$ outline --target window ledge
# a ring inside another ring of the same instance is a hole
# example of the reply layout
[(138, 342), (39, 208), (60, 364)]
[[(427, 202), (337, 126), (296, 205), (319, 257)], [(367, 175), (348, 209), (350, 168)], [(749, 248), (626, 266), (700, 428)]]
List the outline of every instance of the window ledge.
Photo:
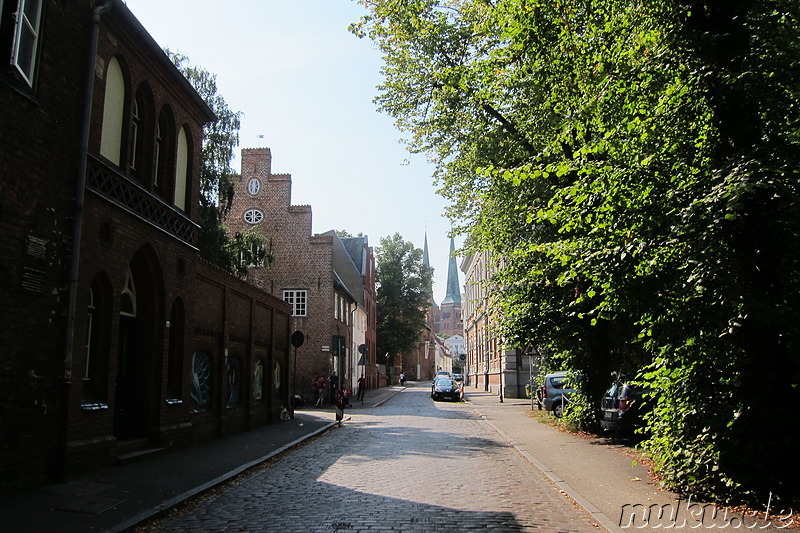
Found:
[(81, 403), (81, 410), (86, 411), (97, 411), (104, 410), (108, 409), (108, 405), (104, 403), (83, 401)]

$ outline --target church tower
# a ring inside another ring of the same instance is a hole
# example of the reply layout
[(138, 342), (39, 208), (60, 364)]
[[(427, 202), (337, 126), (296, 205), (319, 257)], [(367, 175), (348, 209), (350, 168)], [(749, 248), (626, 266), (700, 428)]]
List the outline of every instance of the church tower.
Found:
[(454, 240), (451, 236), (450, 241), (450, 249), (446, 290), (446, 295), (439, 310), (439, 323), (436, 330), (439, 335), (450, 337), (454, 335), (463, 335), (463, 328), (461, 314), (461, 297), (457, 263), (454, 253), (455, 251)]
[[(439, 318), (439, 307), (436, 303), (433, 296), (433, 280), (432, 278), (428, 290), (428, 294), (429, 308), (427, 318), (427, 324), (432, 332), (438, 332)], [(430, 268), (430, 264), (427, 237), (427, 233), (425, 232), (423, 254), (423, 266)]]

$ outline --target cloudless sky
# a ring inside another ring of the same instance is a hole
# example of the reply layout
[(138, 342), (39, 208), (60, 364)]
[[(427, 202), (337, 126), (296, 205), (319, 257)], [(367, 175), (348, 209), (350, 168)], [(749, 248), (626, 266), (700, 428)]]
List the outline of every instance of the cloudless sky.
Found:
[(448, 264), (450, 223), (443, 214), (446, 201), (435, 193), (432, 176), (433, 166), (421, 155), (411, 155), (399, 141), (402, 136), (389, 116), (378, 112), (373, 100), (378, 93), (376, 86), (382, 82), (380, 54), (371, 40), (354, 37), (346, 28), (366, 11), (352, 0), (126, 0), (128, 7), (160, 46), (187, 56), (190, 62), (216, 75), (217, 89), (232, 110), (243, 113), (234, 171), (240, 172), (240, 148), (270, 147), (273, 173), (292, 174), (292, 205), (311, 205), (313, 234), (335, 229), (368, 236), (370, 245), (378, 248), (381, 238), (397, 233), (421, 249), (427, 232), (430, 263), (434, 270), (434, 299), (438, 304), (445, 298)]

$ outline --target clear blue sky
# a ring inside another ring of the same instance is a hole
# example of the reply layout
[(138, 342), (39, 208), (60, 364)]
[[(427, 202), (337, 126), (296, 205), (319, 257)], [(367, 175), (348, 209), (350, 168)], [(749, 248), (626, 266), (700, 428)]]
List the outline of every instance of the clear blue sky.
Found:
[[(391, 118), (378, 112), (372, 101), (377, 94), (382, 58), (371, 41), (353, 36), (346, 28), (363, 14), (363, 8), (351, 0), (204, 0), (127, 0), (126, 4), (160, 46), (186, 55), (192, 63), (216, 74), (218, 90), (232, 110), (243, 112), (239, 146), (234, 167), (239, 172), (238, 151), (242, 148), (269, 147), (273, 155), (273, 172), (292, 174), (292, 204), (312, 206), (314, 234), (333, 229), (368, 235), (371, 246), (378, 247), (381, 238), (397, 233), (420, 249), (427, 230), (431, 266), (435, 268), (434, 299), (440, 303), (445, 297), (450, 224), (443, 214), (446, 201), (436, 194), (431, 177), (433, 169), (424, 156), (410, 154), (399, 141), (401, 137)], [(463, 274), (458, 285), (463, 288)]]

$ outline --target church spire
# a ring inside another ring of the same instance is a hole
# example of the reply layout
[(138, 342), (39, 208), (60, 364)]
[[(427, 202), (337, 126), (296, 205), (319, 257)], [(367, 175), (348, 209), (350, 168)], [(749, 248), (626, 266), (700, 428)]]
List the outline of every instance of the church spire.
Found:
[(450, 249), (445, 299), (443, 300), (442, 304), (461, 304), (461, 298), (458, 275), (458, 270), (454, 253), (455, 249), (454, 240), (451, 236), (450, 241)]
[[(425, 232), (424, 237), (423, 260), (423, 266), (430, 268), (429, 254), (428, 249), (427, 232)], [(430, 284), (428, 288), (428, 297), (432, 307), (434, 308), (438, 308), (433, 296), (433, 280), (432, 278)]]

